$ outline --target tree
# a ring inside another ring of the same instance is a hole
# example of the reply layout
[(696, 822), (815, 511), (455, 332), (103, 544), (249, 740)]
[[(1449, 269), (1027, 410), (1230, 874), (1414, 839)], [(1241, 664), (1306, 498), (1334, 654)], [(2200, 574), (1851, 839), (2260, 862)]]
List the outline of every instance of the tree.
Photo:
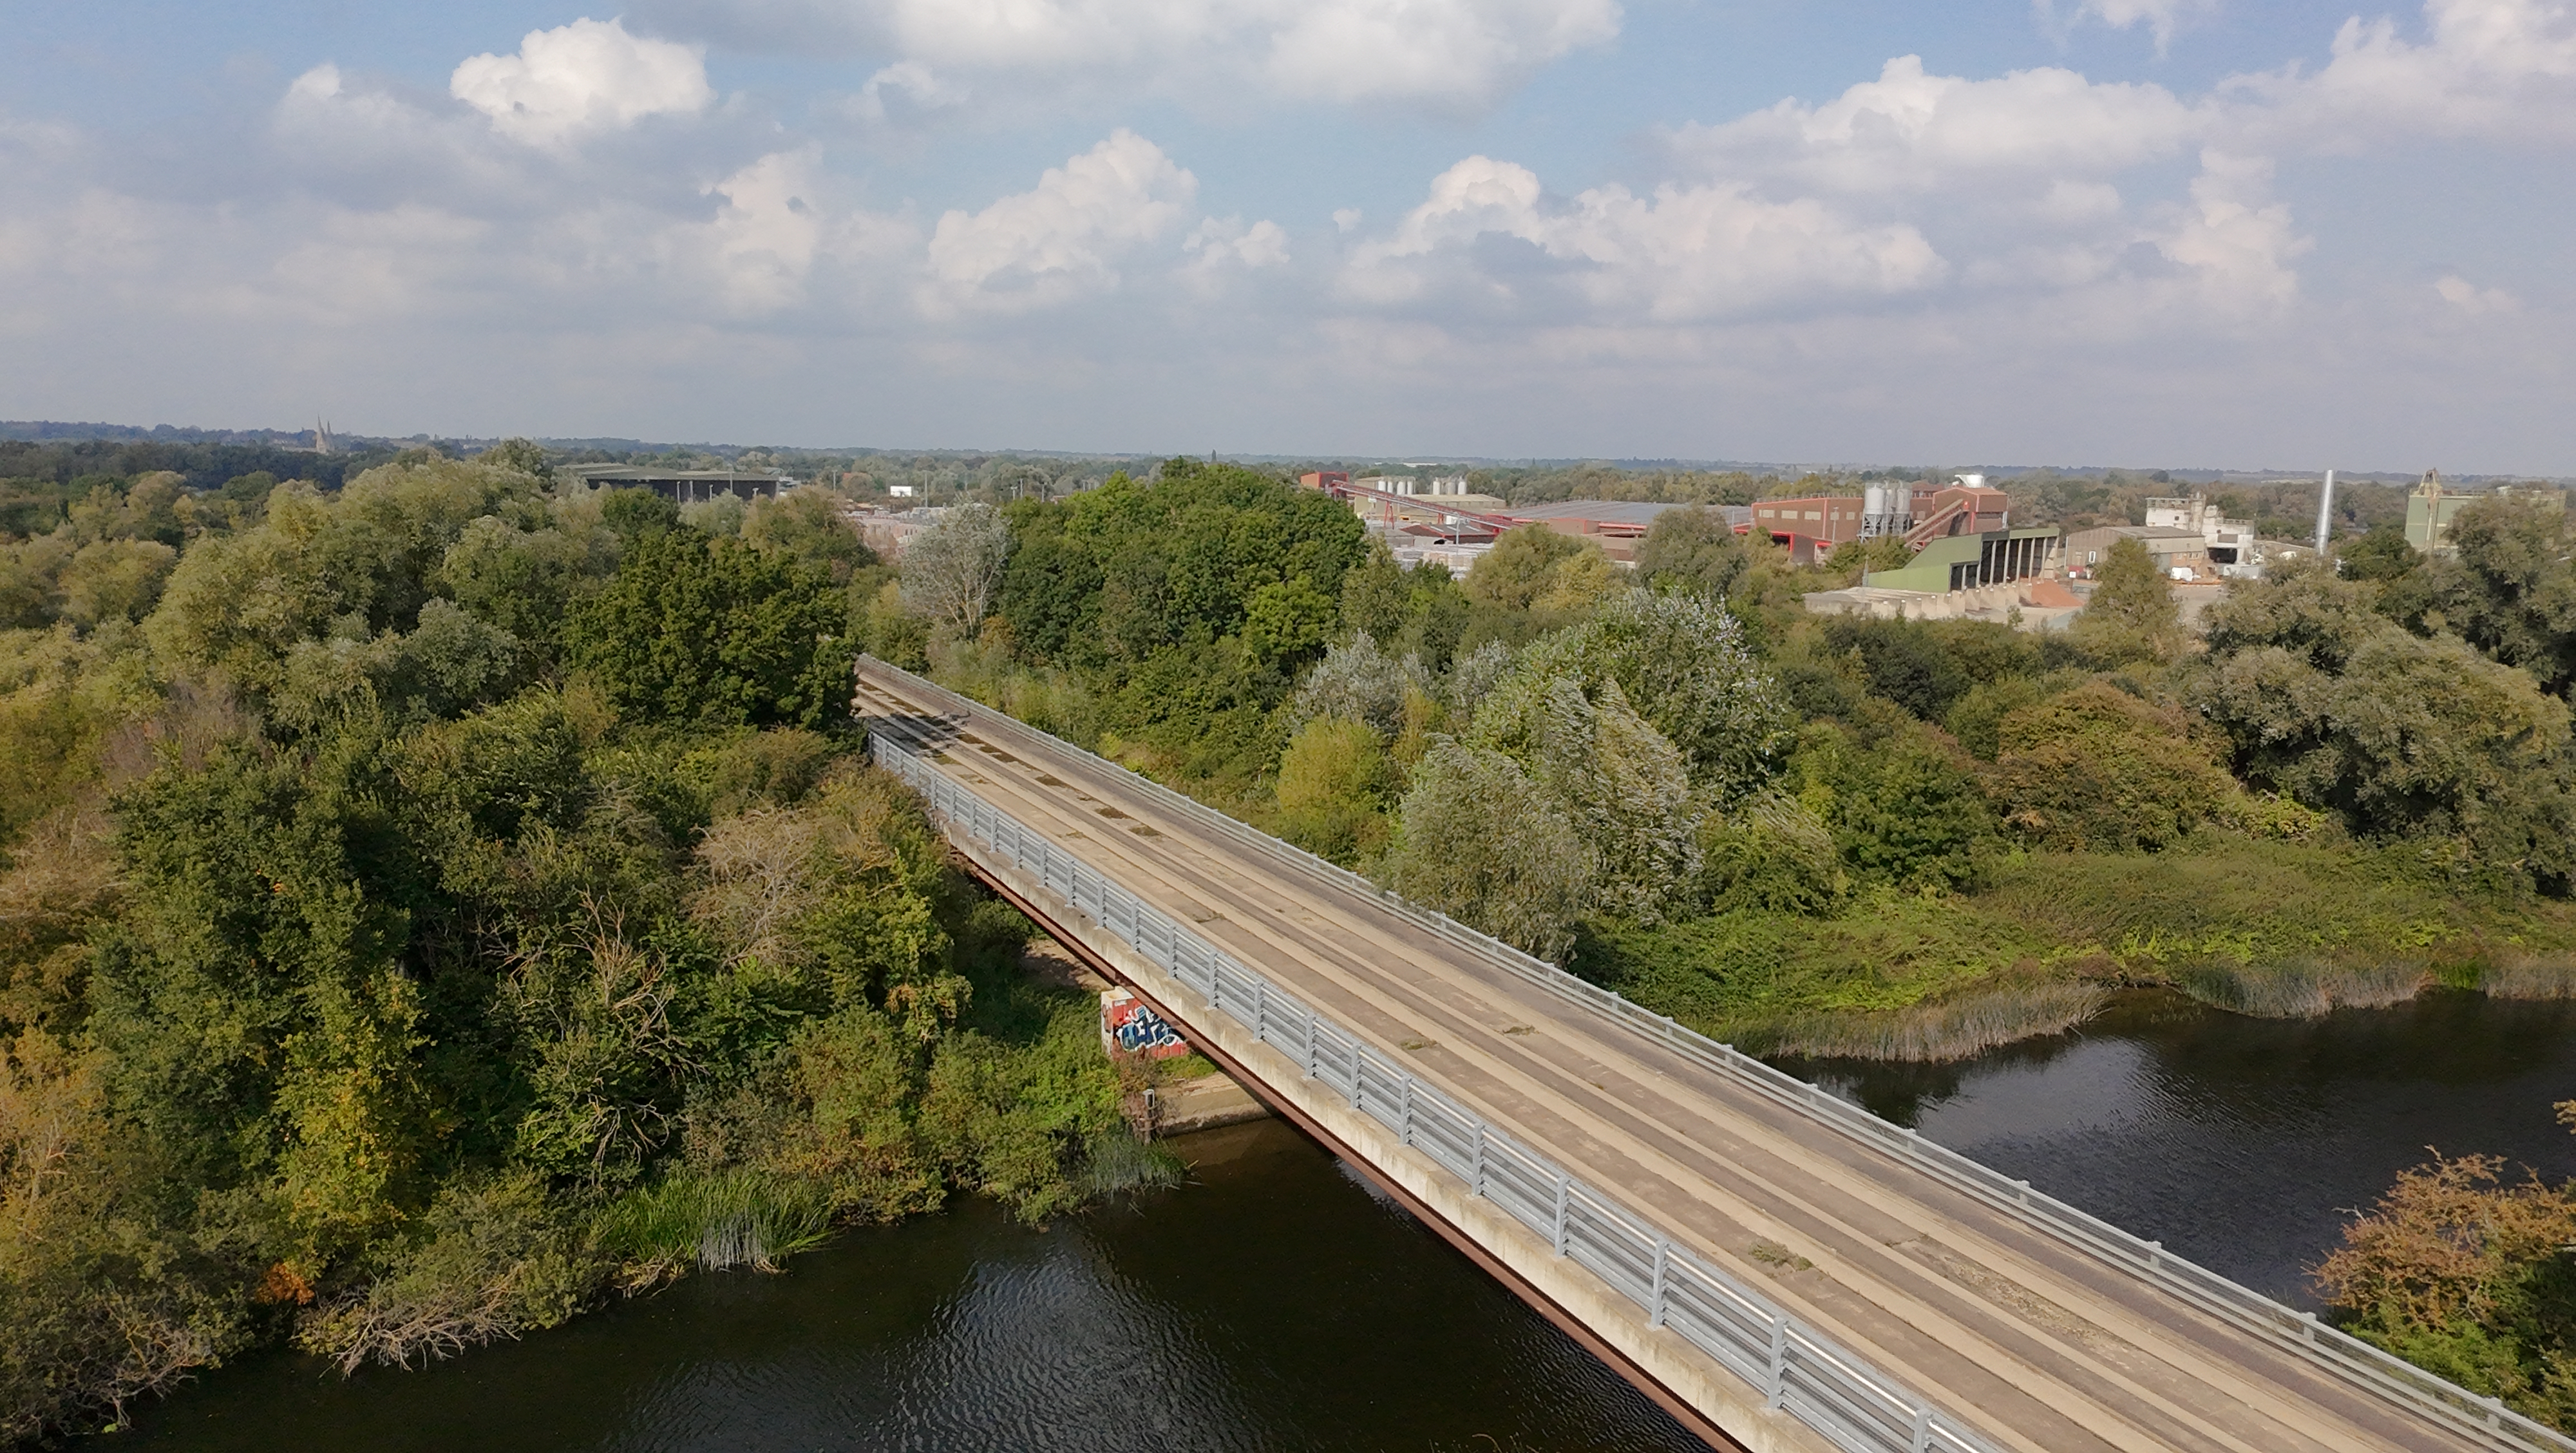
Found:
[(2564, 698), (2576, 684), (2576, 564), (2569, 559), (2564, 511), (2508, 498), (2481, 500), (2459, 511), (2449, 535), (2455, 557), (2432, 565), (2404, 584), (2398, 614), (2420, 633), (2445, 628), (2496, 661), (2528, 670), (2543, 690)]
[[(2475, 1154), (2437, 1160), (2404, 1172), (2370, 1211), (2345, 1226), (2342, 1245), (2317, 1266), (2313, 1279), (2345, 1330), (2484, 1396), (2500, 1398), (2519, 1412), (2562, 1429), (2576, 1427), (2576, 1281), (2569, 1276), (2567, 1246), (2576, 1240), (2576, 1187), (2546, 1185), (2535, 1174), (2518, 1184), (2500, 1184), (2503, 1158)], [(2576, 1101), (2557, 1106), (2564, 1124)]]
[(600, 506), (602, 522), (623, 541), (631, 541), (650, 534), (677, 528), (680, 522), (680, 509), (675, 501), (653, 489), (609, 487), (605, 492)]
[(2179, 616), (2169, 583), (2156, 568), (2152, 556), (2139, 540), (2124, 537), (2116, 541), (2106, 554), (2090, 600), (2073, 626), (2074, 639), (2090, 654), (2103, 661), (2151, 660), (2169, 657), (2179, 644)]
[(1637, 570), (1640, 577), (1658, 586), (1668, 584), (1721, 600), (1752, 562), (1742, 539), (1720, 510), (1703, 506), (1663, 510), (1656, 516), (1638, 550)]
[(2576, 867), (2576, 758), (2566, 703), (2543, 693), (2527, 672), (2487, 659), (2454, 636), (2416, 637), (2370, 611), (2375, 587), (2309, 565), (2246, 584), (2212, 611), (2209, 656), (2184, 677), (2186, 704), (2228, 736), (2236, 775), (2312, 808), (2338, 814), (2357, 835), (2450, 840), (2464, 861), (2561, 891)]
[(1442, 741), (1422, 759), (1400, 809), (1400, 843), (1387, 868), (1390, 889), (1544, 959), (1561, 960), (1573, 944), (1573, 921), (1590, 907), (1596, 863), (1594, 852), (1521, 764), (1502, 752)]
[(1743, 793), (1776, 769), (1775, 754), (1786, 746), (1794, 723), (1767, 673), (1744, 640), (1740, 625), (1722, 606), (1696, 595), (1630, 590), (1609, 597), (1591, 620), (1535, 643), (1514, 668), (1514, 676), (1536, 681), (1569, 676), (1596, 694), (1603, 682), (1616, 681), (1626, 701), (1684, 754), (1693, 780), (1728, 798)]
[(906, 607), (962, 635), (971, 635), (981, 624), (1000, 587), (1012, 537), (1008, 523), (994, 507), (978, 502), (953, 507), (947, 517), (908, 544), (901, 560), (901, 576)]
[(2006, 824), (2029, 842), (2063, 850), (2157, 850), (2173, 847), (2199, 825), (2224, 817), (2241, 790), (2217, 761), (2206, 731), (2173, 709), (2153, 706), (2106, 682), (2096, 681), (2010, 712), (1999, 722), (1995, 793)]
[(692, 531), (663, 530), (630, 541), (613, 580), (577, 612), (567, 636), (570, 662), (592, 674), (619, 710), (646, 720), (812, 726), (836, 723), (846, 716), (853, 649), (838, 639), (845, 608), (825, 577), (798, 562), (764, 554), (733, 539), (708, 539)]
[(1411, 656), (1396, 657), (1382, 650), (1370, 634), (1362, 630), (1346, 644), (1332, 647), (1307, 675), (1288, 707), (1292, 721), (1299, 724), (1331, 716), (1367, 725), (1383, 740), (1391, 739), (1402, 729), (1407, 700), (1414, 693), (1427, 692), (1430, 682), (1418, 659)]
[(2414, 572), (2424, 559), (2413, 546), (2400, 525), (2383, 524), (2368, 531), (2357, 540), (2348, 541), (2341, 547), (2337, 571), (2344, 579), (2383, 582), (2398, 580)]
[(539, 480), (551, 482), (554, 477), (554, 469), (547, 452), (543, 447), (525, 438), (514, 437), (502, 441), (477, 457), (477, 462), (491, 467), (515, 471)]
[(746, 542), (769, 553), (788, 555), (825, 572), (837, 584), (846, 584), (857, 569), (877, 563), (877, 556), (860, 538), (851, 521), (842, 515), (843, 499), (821, 488), (805, 487), (771, 499), (755, 500), (744, 519), (740, 534)]
[(1276, 794), (1281, 810), (1283, 835), (1318, 855), (1349, 866), (1383, 845), (1387, 830), (1382, 814), (1399, 776), (1375, 732), (1362, 723), (1338, 717), (1319, 717), (1304, 724), (1292, 737), (1280, 763)]
[(1506, 530), (1469, 571), (1463, 583), (1466, 594), (1476, 604), (1499, 610), (1522, 611), (1530, 609), (1556, 585), (1560, 568), (1582, 552), (1583, 542), (1537, 523)]

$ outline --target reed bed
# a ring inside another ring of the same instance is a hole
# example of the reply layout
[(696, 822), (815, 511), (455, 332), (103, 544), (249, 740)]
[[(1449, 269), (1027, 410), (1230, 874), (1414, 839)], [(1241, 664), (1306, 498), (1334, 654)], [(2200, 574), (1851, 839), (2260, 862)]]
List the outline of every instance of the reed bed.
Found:
[(2477, 987), (2492, 997), (2508, 999), (2553, 999), (2576, 998), (2576, 958), (2515, 956), (2488, 965), (2481, 971)]
[(1123, 1193), (1180, 1186), (1186, 1179), (1187, 1167), (1177, 1154), (1160, 1144), (1140, 1137), (1127, 1127), (1119, 1125), (1092, 1136), (1086, 1141), (1080, 1183), (1088, 1197), (1104, 1199)]
[(831, 1209), (819, 1186), (748, 1169), (706, 1174), (679, 1174), (620, 1198), (602, 1214), (598, 1230), (599, 1243), (633, 1263), (667, 1273), (693, 1264), (709, 1271), (745, 1266), (766, 1272), (776, 1271), (778, 1260), (821, 1244), (831, 1231)]
[(2437, 981), (2431, 967), (2421, 961), (2354, 964), (2297, 961), (2256, 967), (2204, 962), (2174, 975), (2177, 986), (2197, 1000), (2230, 1011), (2260, 1018), (2303, 1018), (2320, 1016), (2338, 1008), (2377, 1008), (2406, 1002)]
[(2066, 1032), (2101, 1011), (2110, 991), (2093, 984), (2059, 982), (2014, 986), (1886, 1012), (1805, 1015), (1778, 1022), (1768, 1033), (1746, 1036), (1767, 1041), (1763, 1052), (1823, 1058), (1858, 1058), (1910, 1062), (1937, 1062), (1967, 1058), (2021, 1039)]

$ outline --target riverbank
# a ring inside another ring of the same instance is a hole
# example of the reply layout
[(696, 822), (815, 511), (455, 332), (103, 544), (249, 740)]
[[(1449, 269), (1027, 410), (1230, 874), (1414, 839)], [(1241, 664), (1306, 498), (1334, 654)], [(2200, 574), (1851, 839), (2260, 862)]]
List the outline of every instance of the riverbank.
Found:
[(2562, 999), (2576, 992), (2576, 907), (2561, 901), (2452, 888), (2392, 852), (2234, 839), (2161, 854), (2018, 852), (1991, 865), (1987, 885), (1973, 894), (1866, 894), (1826, 917), (1745, 911), (1649, 926), (1600, 919), (1586, 925), (1569, 966), (1577, 973), (1716, 1038), (1759, 1053), (1928, 1061), (1956, 1059), (2084, 1023), (2117, 988), (2166, 987), (2218, 1008), (2258, 1017), (2310, 1018), (2336, 1009), (2400, 1004), (2437, 985), (2516, 999)]
[(1242, 1453), (1265, 1448), (1394, 1448), (1460, 1453), (1496, 1448), (1678, 1453), (1700, 1446), (1615, 1374), (1293, 1128), (1275, 1118), (1186, 1138), (1191, 1183), (1029, 1227), (986, 1198), (958, 1198), (942, 1211), (886, 1226), (850, 1228), (775, 1274), (709, 1273), (513, 1345), (476, 1351), (416, 1373), (371, 1368), (345, 1380), (307, 1356), (277, 1350), (208, 1374), (112, 1441), (176, 1453), (262, 1453), (277, 1447), (363, 1447), (377, 1453), (533, 1453), (577, 1446), (607, 1453), (705, 1453), (746, 1448), (1007, 1448), (1042, 1453)]

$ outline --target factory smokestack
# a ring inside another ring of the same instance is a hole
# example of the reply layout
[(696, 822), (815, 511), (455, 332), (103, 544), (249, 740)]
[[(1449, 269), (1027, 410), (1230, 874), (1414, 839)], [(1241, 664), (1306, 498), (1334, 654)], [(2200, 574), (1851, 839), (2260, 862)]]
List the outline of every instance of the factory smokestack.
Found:
[(2329, 468), (2325, 476), (2316, 525), (2315, 538), (2315, 550), (2321, 559), (2325, 556), (2331, 521), (2330, 515), (2335, 481), (2335, 471)]

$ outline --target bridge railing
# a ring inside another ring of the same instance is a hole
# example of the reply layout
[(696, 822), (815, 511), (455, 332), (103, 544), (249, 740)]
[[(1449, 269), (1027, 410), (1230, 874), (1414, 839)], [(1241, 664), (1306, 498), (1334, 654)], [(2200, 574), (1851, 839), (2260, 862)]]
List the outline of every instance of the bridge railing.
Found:
[(2498, 1449), (2576, 1453), (2576, 1440), (2391, 1354), (2106, 1222), (1869, 1111), (1511, 946), (1390, 892), (1364, 877), (1284, 843), (1116, 763), (1008, 718), (920, 677), (871, 659), (868, 667), (902, 679), (912, 693), (942, 702), (960, 716), (1044, 741), (1052, 749), (1093, 762), (1169, 813), (1182, 817), (1254, 854), (1341, 886), (1561, 998), (1630, 1025), (1677, 1053), (1804, 1117), (1894, 1157), (1953, 1188), (2007, 1213), (2312, 1362)]
[(1849, 1453), (1994, 1453), (1990, 1445), (1953, 1416), (1873, 1370), (1820, 1333), (1385, 1056), (1288, 992), (934, 768), (923, 756), (880, 732), (873, 741), (877, 761), (921, 792), (952, 828), (1034, 878), (1256, 1037), (1296, 1062), (1307, 1076), (1461, 1179), (1468, 1187), (1643, 1310), (1649, 1319), (1713, 1357), (1783, 1410)]

